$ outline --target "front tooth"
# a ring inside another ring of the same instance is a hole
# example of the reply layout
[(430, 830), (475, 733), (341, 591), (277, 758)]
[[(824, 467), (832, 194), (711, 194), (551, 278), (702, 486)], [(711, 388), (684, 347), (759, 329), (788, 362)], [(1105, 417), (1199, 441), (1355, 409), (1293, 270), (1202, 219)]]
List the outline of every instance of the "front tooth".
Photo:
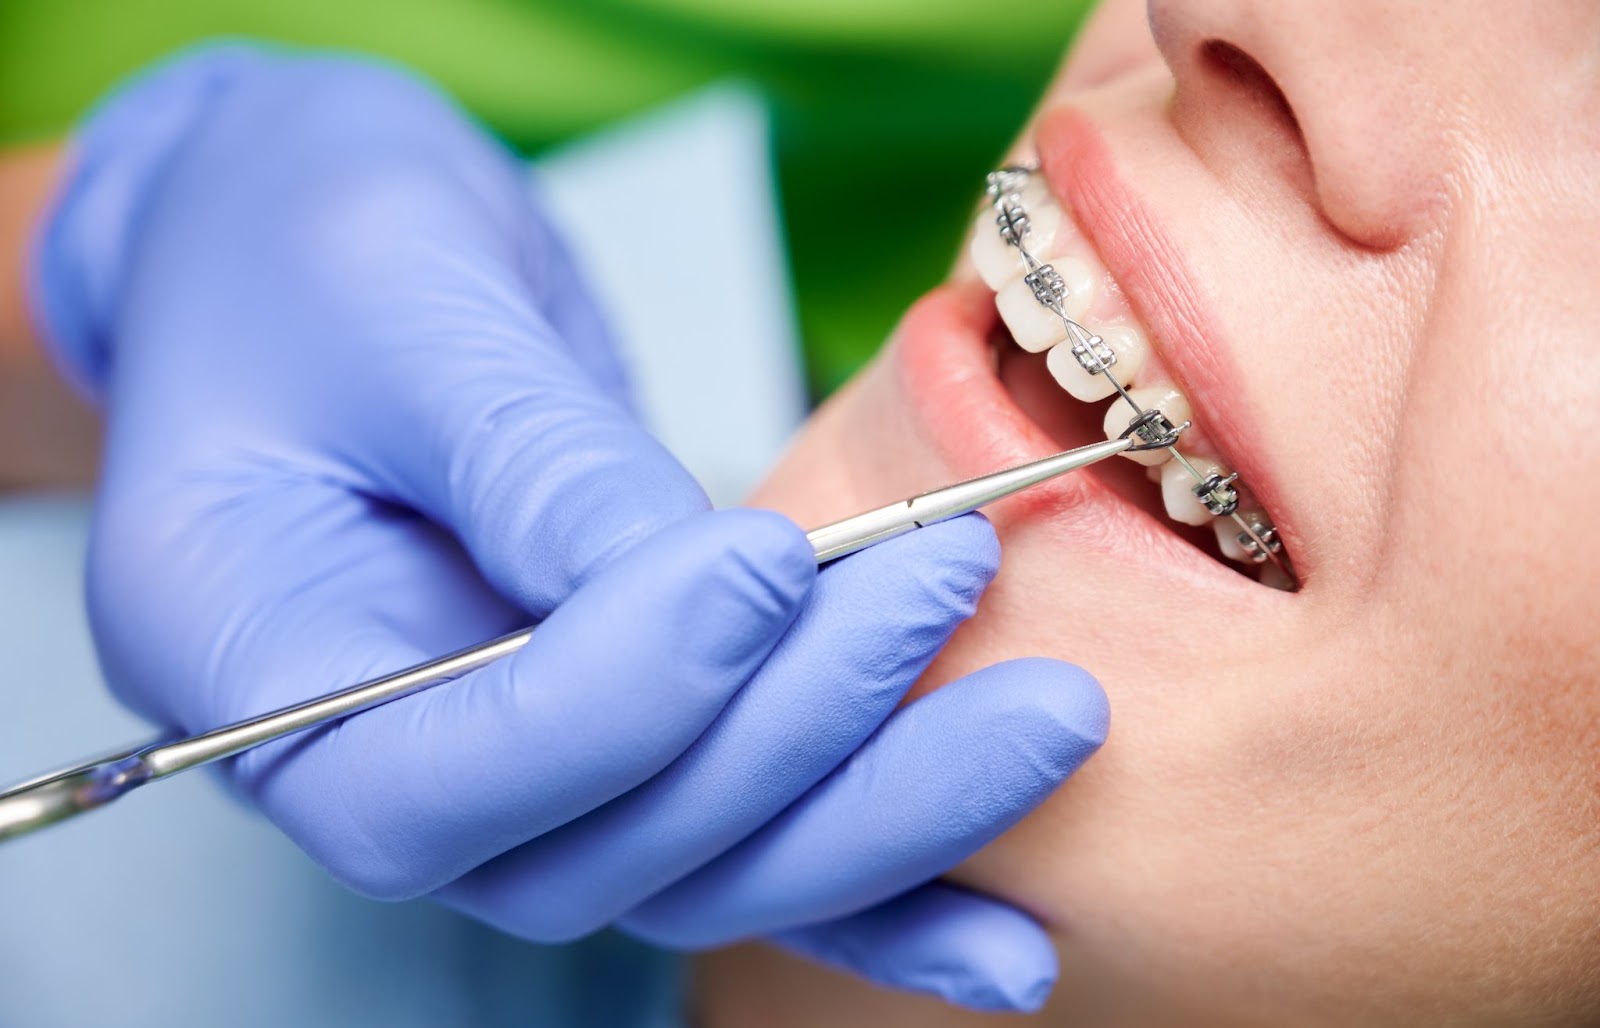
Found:
[[(1029, 352), (1041, 352), (1060, 342), (1068, 336), (1059, 314), (1042, 303), (1025, 276), (1004, 286), (996, 295), (996, 308), (1017, 344)], [(1077, 320), (1092, 300), (1095, 286), (1093, 270), (1084, 262), (1074, 258), (1063, 257), (1039, 269), (1036, 274), (1049, 274), (1045, 269), (1052, 268), (1065, 284), (1066, 292), (1060, 303), (1067, 316)]]
[[(1239, 538), (1242, 534), (1248, 536), (1233, 517), (1216, 518), (1213, 525), (1218, 541), (1220, 550), (1224, 557), (1237, 562), (1246, 564), (1258, 562), (1251, 552)], [(1243, 510), (1238, 513), (1259, 535), (1271, 530), (1273, 524), (1262, 510)]]
[[(1180, 425), (1191, 417), (1189, 402), (1183, 394), (1169, 385), (1134, 388), (1128, 391), (1128, 397), (1141, 410), (1159, 409), (1173, 425)], [(1103, 422), (1106, 437), (1110, 439), (1121, 437), (1134, 415), (1128, 404), (1119, 399), (1110, 404)], [(1142, 464), (1151, 465), (1163, 463), (1170, 458), (1170, 450), (1164, 448), (1137, 452), (1128, 452), (1121, 455)]]
[[(1062, 388), (1081, 401), (1094, 402), (1115, 393), (1115, 387), (1105, 374), (1088, 372), (1073, 352), (1071, 341), (1067, 340), (1050, 349), (1046, 364)], [(1110, 371), (1125, 388), (1131, 385), (1148, 358), (1150, 347), (1143, 334), (1132, 325), (1110, 325), (1100, 329), (1098, 333), (1117, 357)]]
[[(1211, 522), (1215, 518), (1193, 491), (1199, 480), (1179, 461), (1170, 461), (1162, 466), (1161, 485), (1164, 505), (1168, 516), (1174, 520), (1190, 525), (1201, 526)], [(1217, 460), (1185, 454), (1191, 465), (1202, 477), (1214, 474), (1226, 477), (1231, 471)]]
[[(1018, 250), (1002, 238), (997, 222), (997, 213), (992, 206), (985, 206), (977, 218), (970, 247), (970, 254), (978, 273), (991, 290), (998, 292), (1006, 285), (1024, 275), (1027, 270)], [(1036, 176), (1022, 191), (1020, 199), (1029, 221), (1029, 229), (1023, 241), (1029, 253), (1042, 260), (1050, 253), (1063, 221), (1063, 211)]]

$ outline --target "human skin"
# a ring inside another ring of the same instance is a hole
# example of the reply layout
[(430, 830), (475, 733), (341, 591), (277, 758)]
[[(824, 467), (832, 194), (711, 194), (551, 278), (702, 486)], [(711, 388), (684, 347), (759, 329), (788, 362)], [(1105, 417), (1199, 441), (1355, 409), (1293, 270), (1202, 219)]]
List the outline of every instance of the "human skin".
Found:
[[(1017, 148), (1036, 151), (1054, 192), (1092, 241), (1193, 402), (1197, 427), (1219, 442), (1276, 517), (1303, 579), (1298, 594), (1267, 589), (1204, 555), (1124, 499), (1149, 484), (1107, 466), (993, 509), (1005, 553), (1001, 575), (920, 685), (923, 691), (995, 661), (1034, 653), (1081, 662), (1101, 679), (1113, 705), (1105, 749), (1045, 805), (951, 877), (1036, 913), (1058, 939), (1063, 978), (1036, 1023), (1080, 1026), (1593, 1024), (1600, 1015), (1600, 532), (1600, 360), (1600, 5), (1560, 0), (1538, 5), (1212, 0), (1113, 0), (1086, 29)], [(1058, 413), (1077, 404), (1047, 379), (1037, 358), (1003, 360), (1003, 388), (984, 354), (993, 305), (964, 258), (948, 283), (914, 306), (877, 360), (814, 417), (753, 501), (811, 524), (1099, 434), (1099, 420)], [(709, 956), (698, 969), (698, 1017), (705, 1028), (989, 1024), (987, 1018), (876, 989), (756, 946)]]
[(0, 489), (85, 486), (92, 477), (98, 454), (99, 424), (92, 410), (63, 382), (45, 352), (27, 314), (23, 271), (29, 238), (59, 172), (60, 148), (53, 145), (17, 147), (0, 154)]

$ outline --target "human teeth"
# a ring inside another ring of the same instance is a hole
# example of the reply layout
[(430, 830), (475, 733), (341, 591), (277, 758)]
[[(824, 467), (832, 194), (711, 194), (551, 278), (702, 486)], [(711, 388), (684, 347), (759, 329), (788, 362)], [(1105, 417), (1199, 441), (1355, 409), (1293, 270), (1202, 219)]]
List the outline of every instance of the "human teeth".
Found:
[[(1018, 191), (985, 205), (977, 217), (968, 254), (978, 275), (995, 294), (996, 311), (1017, 345), (1029, 353), (1048, 352), (1044, 364), (1060, 387), (1080, 402), (1091, 403), (1116, 396), (1104, 411), (1103, 426), (1107, 439), (1121, 438), (1140, 412), (1159, 412), (1167, 425), (1142, 423), (1152, 439), (1165, 427), (1185, 426), (1192, 411), (1186, 396), (1169, 384), (1136, 385), (1152, 361), (1152, 344), (1133, 320), (1130, 306), (1039, 176), (1030, 176)], [(1276, 550), (1271, 524), (1262, 510), (1238, 510), (1240, 494), (1232, 485), (1235, 477), (1219, 460), (1185, 454), (1177, 461), (1170, 446), (1123, 454), (1145, 468), (1146, 476), (1160, 487), (1165, 513), (1174, 521), (1197, 527), (1212, 524), (1222, 556), (1237, 563), (1258, 565), (1256, 577), (1268, 586), (1294, 590), (1294, 580), (1266, 554)], [(989, 179), (1015, 189), (1020, 176), (1005, 169)], [(1203, 497), (1194, 490), (1211, 486)], [(1087, 328), (1090, 317), (1099, 330)]]
[[(998, 292), (1006, 285), (1022, 277), (1028, 271), (1017, 248), (1006, 242), (998, 228), (996, 211), (987, 204), (977, 218), (969, 253), (980, 276), (991, 290)], [(1042, 260), (1050, 253), (1064, 217), (1062, 210), (1041, 182), (1032, 180), (1021, 192), (1021, 205), (1027, 214), (1029, 227), (1024, 242), (1029, 252)]]
[[(1182, 393), (1168, 385), (1135, 388), (1128, 391), (1128, 398), (1141, 410), (1159, 409), (1174, 426), (1182, 424), (1190, 419), (1190, 404)], [(1118, 400), (1110, 404), (1104, 419), (1105, 436), (1109, 439), (1120, 437), (1135, 415), (1126, 402)], [(1163, 448), (1136, 452), (1128, 452), (1121, 455), (1142, 464), (1150, 465), (1163, 463), (1170, 458), (1170, 450)]]
[[(1200, 526), (1211, 522), (1214, 516), (1201, 501), (1194, 490), (1199, 481), (1191, 471), (1180, 462), (1171, 461), (1162, 466), (1161, 485), (1163, 500), (1167, 514), (1173, 520), (1192, 525)], [(1217, 460), (1185, 454), (1190, 464), (1202, 477), (1215, 474), (1226, 478), (1231, 471)]]
[[(1069, 339), (1053, 347), (1047, 357), (1047, 366), (1060, 386), (1074, 397), (1085, 402), (1093, 402), (1111, 395), (1116, 389), (1107, 375), (1089, 372), (1074, 353), (1072, 343)], [(1100, 329), (1098, 333), (1104, 343), (1117, 357), (1112, 369), (1117, 381), (1126, 386), (1131, 385), (1148, 358), (1150, 347), (1143, 334), (1132, 325), (1110, 325)]]
[(1005, 285), (996, 295), (996, 308), (1017, 344), (1029, 352), (1042, 352), (1067, 338), (1066, 328), (1059, 315), (1041, 301), (1036, 289), (1049, 290), (1051, 270), (1060, 279), (1055, 285), (1065, 288), (1059, 302), (1067, 315), (1076, 321), (1092, 300), (1095, 287), (1093, 270), (1084, 262), (1073, 258), (1061, 257), (1032, 274)]
[[(1253, 550), (1238, 538), (1243, 534), (1248, 541), (1249, 537), (1232, 517), (1216, 519), (1213, 523), (1221, 553), (1229, 559), (1241, 563), (1257, 563)], [(1256, 510), (1246, 510), (1238, 512), (1244, 520), (1259, 535), (1264, 535), (1272, 530), (1272, 524), (1263, 511)]]

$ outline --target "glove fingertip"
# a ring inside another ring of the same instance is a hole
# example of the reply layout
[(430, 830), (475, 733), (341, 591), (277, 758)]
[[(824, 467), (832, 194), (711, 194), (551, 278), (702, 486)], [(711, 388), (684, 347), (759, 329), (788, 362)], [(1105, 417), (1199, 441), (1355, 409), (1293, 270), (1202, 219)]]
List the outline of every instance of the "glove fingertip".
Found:
[(815, 578), (817, 567), (814, 551), (805, 531), (789, 518), (775, 511), (757, 508), (735, 508), (717, 512), (714, 517), (728, 524), (738, 526), (752, 552), (777, 575), (801, 588), (807, 588)]
[(1064, 661), (1042, 657), (1026, 657), (1000, 663), (990, 669), (990, 673), (1007, 676), (1021, 685), (1019, 698), (1039, 724), (1058, 730), (1071, 751), (1082, 751), (1083, 760), (1100, 748), (1108, 736), (1110, 725), (1110, 706), (1106, 694), (1094, 677), (1082, 668)]
[(991, 524), (979, 514), (972, 513), (918, 530), (847, 558), (839, 567), (846, 577), (856, 576), (881, 591), (888, 582), (899, 585), (894, 591), (904, 610), (916, 612), (919, 623), (931, 615), (934, 623), (948, 627), (973, 615), (979, 599), (999, 570), (999, 543)]
[(975, 511), (932, 527), (942, 555), (964, 580), (965, 591), (975, 598), (987, 587), (997, 573), (1000, 565), (1001, 553), (999, 540), (991, 522), (980, 512)]
[(737, 566), (764, 605), (770, 605), (776, 616), (792, 616), (812, 588), (817, 572), (814, 553), (803, 530), (788, 518), (773, 511), (741, 508), (717, 512), (707, 517), (724, 532), (725, 557)]
[(1013, 967), (1000, 974), (944, 979), (938, 994), (949, 1003), (982, 1013), (1036, 1013), (1044, 1007), (1056, 983), (1057, 974), (1053, 958), (1047, 971)]
[(981, 1012), (1032, 1013), (1043, 1008), (1059, 975), (1058, 957), (1048, 934), (1033, 918), (1008, 905), (948, 884), (933, 883), (842, 921), (789, 930), (772, 938), (784, 949), (886, 987), (932, 995), (954, 1005)]

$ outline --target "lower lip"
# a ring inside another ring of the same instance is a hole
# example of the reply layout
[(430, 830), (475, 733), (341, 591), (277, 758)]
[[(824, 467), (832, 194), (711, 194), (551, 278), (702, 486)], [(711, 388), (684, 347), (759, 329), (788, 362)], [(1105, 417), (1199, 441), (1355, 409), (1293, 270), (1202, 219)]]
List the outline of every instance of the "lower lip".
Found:
[[(951, 283), (936, 288), (912, 306), (896, 332), (893, 360), (909, 406), (919, 421), (921, 431), (955, 479), (965, 479), (1049, 455), (1060, 447), (1022, 411), (995, 375), (988, 339), (995, 320), (992, 295), (978, 283)], [(989, 513), (1003, 527), (1046, 520), (1051, 528), (1070, 535), (1075, 553), (1101, 552), (1126, 562), (1141, 553), (1152, 562), (1199, 573), (1217, 584), (1244, 585), (1252, 584), (1178, 536), (1172, 527), (1120, 496), (1091, 470), (1060, 477), (996, 504)], [(1063, 394), (1062, 403), (1079, 402)]]

